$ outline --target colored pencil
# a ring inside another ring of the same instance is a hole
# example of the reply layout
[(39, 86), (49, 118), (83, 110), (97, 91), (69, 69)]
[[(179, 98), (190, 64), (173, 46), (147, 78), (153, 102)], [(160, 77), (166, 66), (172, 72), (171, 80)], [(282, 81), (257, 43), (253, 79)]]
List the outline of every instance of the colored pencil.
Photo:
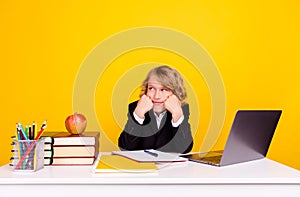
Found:
[[(24, 160), (30, 152), (36, 143), (36, 141), (34, 141), (27, 149), (25, 153), (24, 153), (22, 157), (17, 164), (15, 168), (16, 169), (18, 169)], [(46, 122), (45, 120), (40, 130), (35, 138), (35, 140), (38, 140), (40, 136), (41, 136), (43, 132), (46, 127)]]

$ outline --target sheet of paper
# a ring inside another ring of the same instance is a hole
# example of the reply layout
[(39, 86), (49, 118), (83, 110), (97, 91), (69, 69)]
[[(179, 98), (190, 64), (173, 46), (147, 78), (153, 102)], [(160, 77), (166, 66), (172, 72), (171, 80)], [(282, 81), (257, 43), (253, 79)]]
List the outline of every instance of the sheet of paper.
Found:
[(183, 162), (189, 160), (178, 156), (180, 155), (176, 153), (168, 153), (155, 150), (139, 150), (137, 151), (113, 151), (112, 154), (120, 155), (131, 159), (136, 161), (143, 162)]

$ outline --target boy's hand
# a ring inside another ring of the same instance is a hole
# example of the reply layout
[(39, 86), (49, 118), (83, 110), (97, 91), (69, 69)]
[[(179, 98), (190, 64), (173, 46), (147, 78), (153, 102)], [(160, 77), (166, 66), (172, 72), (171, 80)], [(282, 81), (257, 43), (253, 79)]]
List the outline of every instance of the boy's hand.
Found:
[(173, 93), (172, 95), (168, 97), (166, 101), (164, 103), (165, 108), (169, 111), (172, 115), (173, 122), (177, 122), (183, 114), (182, 108), (181, 106), (181, 102)]
[(137, 116), (143, 119), (145, 114), (146, 113), (152, 109), (153, 108), (153, 104), (151, 99), (147, 96), (145, 95), (143, 95), (140, 99), (137, 104), (137, 106), (134, 111)]

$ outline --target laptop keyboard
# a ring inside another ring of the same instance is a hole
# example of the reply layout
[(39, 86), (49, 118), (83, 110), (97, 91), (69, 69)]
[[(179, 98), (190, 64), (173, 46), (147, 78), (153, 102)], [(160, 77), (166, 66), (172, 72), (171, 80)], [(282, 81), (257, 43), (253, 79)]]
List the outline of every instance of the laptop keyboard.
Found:
[(221, 155), (218, 156), (206, 157), (201, 158), (202, 161), (210, 163), (219, 164), (220, 164), (221, 159)]
[(185, 155), (182, 156), (186, 158), (187, 158), (192, 161), (198, 162), (205, 163), (213, 165), (219, 166), (221, 161), (223, 151), (221, 150), (219, 151), (214, 151), (198, 153), (193, 153)]

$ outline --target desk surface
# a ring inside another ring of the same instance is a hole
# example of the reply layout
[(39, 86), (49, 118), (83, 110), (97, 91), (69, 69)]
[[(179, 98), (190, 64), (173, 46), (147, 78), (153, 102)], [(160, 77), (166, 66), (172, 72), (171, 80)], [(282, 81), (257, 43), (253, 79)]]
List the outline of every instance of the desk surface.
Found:
[(297, 170), (271, 160), (265, 158), (264, 159), (238, 164), (222, 167), (216, 167), (193, 162), (183, 162), (171, 164), (166, 164), (156, 173), (106, 173), (94, 175), (92, 172), (92, 166), (45, 166), (43, 169), (33, 173), (25, 173), (13, 172), (11, 167), (7, 165), (0, 167), (0, 185), (5, 185), (32, 184), (36, 185), (49, 184), (91, 184), (104, 185), (108, 184), (113, 185), (132, 184), (136, 185), (143, 184), (149, 184), (153, 185), (164, 184), (285, 184), (300, 185), (300, 172)]

